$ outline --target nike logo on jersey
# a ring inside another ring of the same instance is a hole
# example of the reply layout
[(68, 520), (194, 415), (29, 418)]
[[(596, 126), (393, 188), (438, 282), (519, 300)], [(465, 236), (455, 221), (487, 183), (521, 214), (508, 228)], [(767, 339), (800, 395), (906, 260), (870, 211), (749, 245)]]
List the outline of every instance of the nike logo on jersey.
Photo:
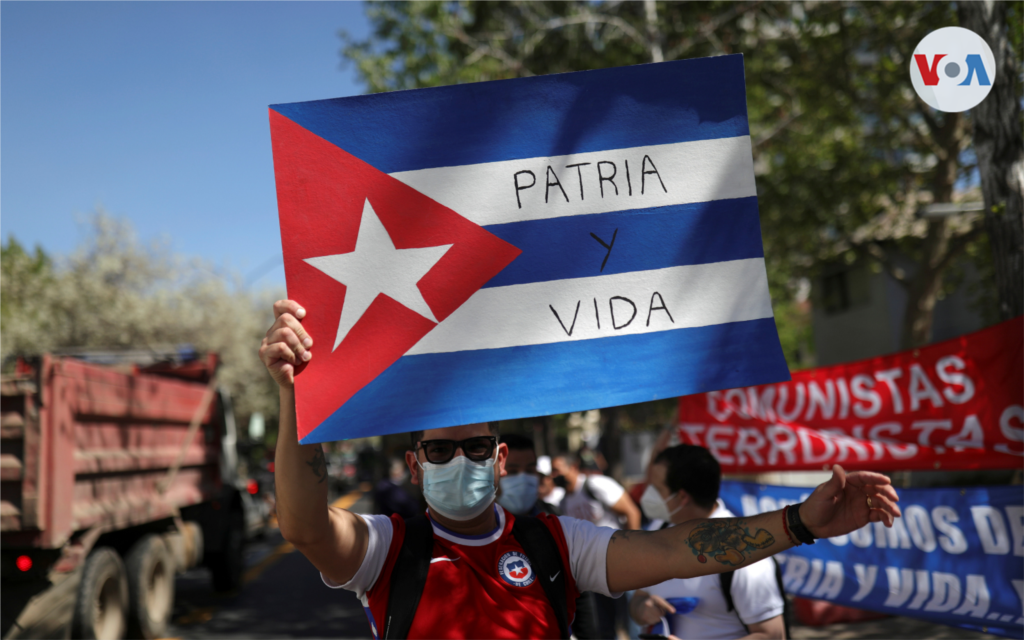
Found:
[(434, 558), (429, 562), (432, 564), (438, 562), (446, 561), (450, 562), (454, 562), (460, 559), (461, 558), (436, 557), (438, 558)]
[(562, 572), (560, 571), (555, 574), (549, 577), (549, 581), (553, 582), (559, 575)]

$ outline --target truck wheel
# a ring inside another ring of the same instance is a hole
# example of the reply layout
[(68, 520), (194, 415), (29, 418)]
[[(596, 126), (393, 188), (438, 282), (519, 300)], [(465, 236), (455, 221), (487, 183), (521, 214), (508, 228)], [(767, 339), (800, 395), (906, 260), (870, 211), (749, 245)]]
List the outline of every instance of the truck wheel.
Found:
[(128, 600), (128, 588), (124, 565), (118, 553), (110, 547), (101, 547), (92, 552), (85, 562), (74, 611), (72, 623), (72, 637), (102, 640), (116, 640), (124, 637), (126, 629), (126, 615)]
[(210, 561), (209, 566), (211, 570), (213, 586), (216, 591), (225, 592), (235, 590), (241, 586), (244, 563), (243, 550), (245, 531), (245, 526), (242, 512), (232, 510), (220, 551), (210, 554)]
[(128, 630), (132, 637), (143, 638), (149, 640), (164, 636), (173, 607), (175, 591), (175, 570), (168, 550), (162, 538), (154, 534), (149, 534), (137, 541), (128, 554), (125, 561), (127, 571), (129, 603)]

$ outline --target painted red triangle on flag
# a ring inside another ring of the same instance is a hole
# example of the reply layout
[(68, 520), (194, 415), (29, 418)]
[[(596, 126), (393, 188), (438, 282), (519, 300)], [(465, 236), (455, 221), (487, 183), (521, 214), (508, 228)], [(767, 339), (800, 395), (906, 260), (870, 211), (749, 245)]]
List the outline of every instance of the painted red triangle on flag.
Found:
[(519, 255), (520, 250), (453, 211), (271, 110), (270, 117), (279, 213), (288, 295), (308, 311), (302, 325), (314, 340), (313, 358), (296, 376), (296, 410), (300, 440), (401, 357), (437, 324), (384, 294), (378, 295), (333, 352), (347, 287), (305, 260), (354, 252), (365, 204), (368, 200), (397, 250), (453, 245), (416, 285), (437, 321), (441, 322)]

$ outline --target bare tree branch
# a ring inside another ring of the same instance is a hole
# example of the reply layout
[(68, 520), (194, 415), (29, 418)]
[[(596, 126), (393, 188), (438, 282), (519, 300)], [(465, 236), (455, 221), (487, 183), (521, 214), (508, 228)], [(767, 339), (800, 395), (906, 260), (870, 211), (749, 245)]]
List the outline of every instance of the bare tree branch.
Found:
[(536, 46), (551, 32), (569, 26), (584, 24), (604, 24), (616, 28), (629, 38), (646, 49), (650, 50), (650, 44), (647, 38), (624, 20), (616, 16), (605, 16), (585, 11), (578, 15), (567, 17), (550, 19), (538, 28), (537, 33), (525, 43), (523, 49), (526, 56), (531, 55)]
[(936, 265), (936, 270), (942, 271), (946, 269), (950, 264), (954, 260), (966, 249), (969, 244), (980, 236), (984, 229), (981, 217), (977, 222), (969, 231), (950, 240), (945, 253)]
[(945, 153), (932, 136), (926, 136), (921, 133), (918, 128), (911, 123), (907, 114), (899, 113), (894, 115), (912, 135), (917, 143), (928, 148), (933, 153), (939, 156)]
[(900, 284), (905, 287), (910, 285), (910, 277), (903, 269), (893, 263), (887, 252), (877, 242), (870, 242), (862, 244), (850, 244), (851, 248), (860, 255), (877, 260), (889, 275)]
[(941, 135), (942, 127), (932, 114), (929, 106), (915, 93), (915, 102), (918, 108), (918, 112), (921, 114), (933, 136), (937, 137)]
[(794, 103), (794, 108), (790, 115), (779, 121), (769, 129), (758, 134), (751, 147), (755, 149), (766, 142), (774, 136), (784, 130), (798, 118), (803, 115), (803, 111)]
[(652, 62), (662, 62), (664, 59), (662, 48), (662, 38), (661, 33), (657, 26), (657, 13), (655, 0), (644, 0), (645, 14), (648, 43), (648, 50), (651, 56)]
[[(676, 59), (696, 44), (704, 40), (708, 40), (714, 36), (714, 32), (723, 25), (745, 13), (754, 9), (761, 5), (761, 0), (750, 3), (736, 3), (733, 8), (716, 16), (703, 24), (700, 28), (698, 37), (685, 39), (665, 53), (665, 59), (670, 60)], [(717, 42), (715, 48), (721, 50), (721, 43)]]
[(479, 59), (485, 55), (495, 58), (505, 64), (506, 68), (521, 76), (531, 76), (535, 75), (525, 66), (524, 61), (511, 56), (504, 49), (480, 42), (468, 35), (461, 26), (446, 25), (442, 32), (448, 36), (453, 37), (474, 50), (473, 54)]

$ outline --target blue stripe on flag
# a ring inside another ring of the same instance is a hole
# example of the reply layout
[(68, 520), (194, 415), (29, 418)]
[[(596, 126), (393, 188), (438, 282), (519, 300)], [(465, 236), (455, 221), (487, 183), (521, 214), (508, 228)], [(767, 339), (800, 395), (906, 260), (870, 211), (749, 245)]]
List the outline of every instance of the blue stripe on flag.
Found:
[[(523, 251), (519, 257), (484, 286), (491, 287), (639, 271), (751, 258), (763, 258), (756, 196), (752, 197), (601, 214), (573, 216), (486, 226), (487, 230)], [(613, 246), (610, 252), (589, 234), (592, 233)], [(599, 269), (607, 256), (604, 270)]]
[[(646, 401), (716, 389), (742, 387), (790, 379), (777, 337), (773, 317), (758, 320), (581, 341), (403, 357), (343, 405), (304, 439), (317, 442), (452, 426), (449, 416), (458, 414), (458, 424), (463, 424), (591, 409), (638, 402), (637, 389), (646, 389)], [(527, 388), (515, 386), (525, 380), (531, 382)]]
[(734, 55), (517, 79), (308, 102), (272, 105), (272, 109), (385, 173), (437, 167), (463, 165), (749, 135), (742, 55)]

